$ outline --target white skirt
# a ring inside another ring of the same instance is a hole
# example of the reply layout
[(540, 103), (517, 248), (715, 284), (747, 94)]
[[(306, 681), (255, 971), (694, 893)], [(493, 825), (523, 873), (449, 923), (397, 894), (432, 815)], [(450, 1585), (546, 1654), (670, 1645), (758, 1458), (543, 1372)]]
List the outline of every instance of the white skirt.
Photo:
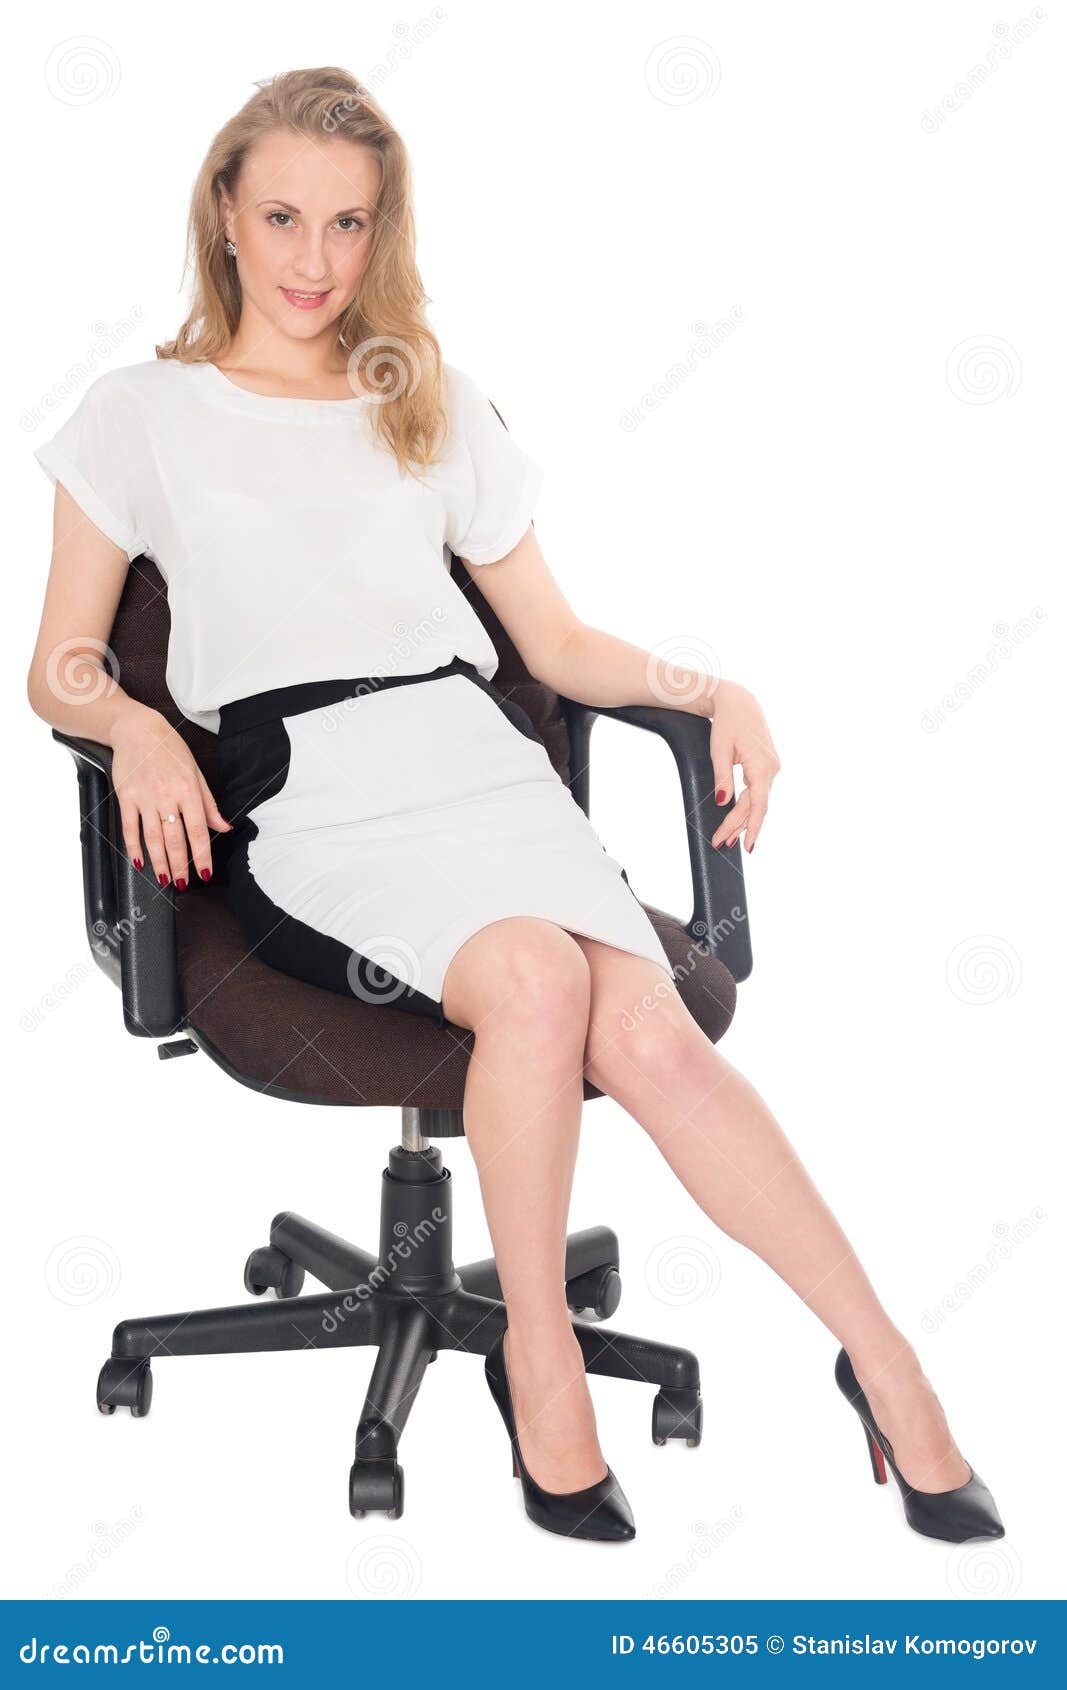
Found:
[(463, 943), (488, 923), (514, 916), (535, 916), (655, 962), (670, 975), (670, 961), (646, 912), (553, 765), (529, 718), (469, 664), (459, 659), (427, 675), (372, 682), (306, 682), (221, 708), (222, 811), (234, 825), (227, 895), (247, 940), (269, 964), (316, 984), (445, 1021), (440, 999), (448, 966)]

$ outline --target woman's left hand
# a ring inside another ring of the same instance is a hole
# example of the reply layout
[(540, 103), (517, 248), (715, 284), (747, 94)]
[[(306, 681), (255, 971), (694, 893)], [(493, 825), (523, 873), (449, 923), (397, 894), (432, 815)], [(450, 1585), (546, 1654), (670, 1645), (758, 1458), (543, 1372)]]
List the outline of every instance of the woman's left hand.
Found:
[(735, 764), (741, 764), (745, 784), (740, 796), (711, 836), (713, 846), (732, 846), (743, 832), (746, 850), (752, 851), (767, 810), (770, 787), (781, 766), (762, 709), (754, 696), (738, 683), (720, 679), (715, 690), (710, 735), (711, 758), (715, 779), (716, 803), (729, 803), (733, 790), (733, 769)]

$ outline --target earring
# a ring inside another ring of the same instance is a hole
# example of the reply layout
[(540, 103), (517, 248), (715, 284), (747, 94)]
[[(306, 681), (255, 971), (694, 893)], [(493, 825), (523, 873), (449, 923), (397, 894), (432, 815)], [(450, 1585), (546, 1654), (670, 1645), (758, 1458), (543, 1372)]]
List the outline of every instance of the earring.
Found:
[(231, 256), (236, 256), (236, 245), (228, 238), (225, 243), (225, 251)]

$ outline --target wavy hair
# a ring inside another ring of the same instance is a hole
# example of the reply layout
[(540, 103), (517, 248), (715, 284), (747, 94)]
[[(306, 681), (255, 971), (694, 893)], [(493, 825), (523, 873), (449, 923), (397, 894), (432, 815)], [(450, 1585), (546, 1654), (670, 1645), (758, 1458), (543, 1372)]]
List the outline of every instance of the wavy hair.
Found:
[(381, 175), (369, 255), (356, 295), (338, 321), (340, 344), (345, 347), (360, 385), (376, 396), (374, 425), (378, 439), (392, 451), (401, 470), (428, 468), (448, 428), (440, 346), (424, 316), (427, 299), (416, 264), (409, 157), (402, 140), (369, 92), (345, 70), (328, 67), (285, 72), (256, 84), (258, 91), (220, 130), (211, 143), (194, 185), (189, 213), (186, 266), (193, 264), (195, 283), (190, 313), (173, 340), (155, 348), (157, 358), (187, 362), (216, 361), (227, 353), (241, 317), (242, 291), (235, 267), (226, 253), (220, 188), (238, 200), (238, 182), (246, 153), (258, 138), (277, 129), (313, 138), (339, 136), (371, 149), (379, 164)]

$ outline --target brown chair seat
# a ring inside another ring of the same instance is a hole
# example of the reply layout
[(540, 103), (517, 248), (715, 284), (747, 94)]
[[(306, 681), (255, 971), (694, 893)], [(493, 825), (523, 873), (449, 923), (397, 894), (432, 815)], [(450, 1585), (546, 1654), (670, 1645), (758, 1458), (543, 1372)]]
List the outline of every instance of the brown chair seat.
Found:
[[(249, 947), (226, 903), (224, 885), (195, 883), (175, 898), (179, 978), (187, 1022), (234, 1078), (266, 1093), (303, 1101), (367, 1107), (400, 1105), (460, 1110), (473, 1039), (470, 1031), (383, 1005), (372, 1005), (285, 975), (262, 961)], [(678, 989), (693, 1017), (715, 1043), (733, 1020), (737, 984), (723, 964), (694, 945), (680, 919), (645, 905), (674, 969)], [(587, 1079), (583, 1093), (588, 1100), (603, 1095)]]

